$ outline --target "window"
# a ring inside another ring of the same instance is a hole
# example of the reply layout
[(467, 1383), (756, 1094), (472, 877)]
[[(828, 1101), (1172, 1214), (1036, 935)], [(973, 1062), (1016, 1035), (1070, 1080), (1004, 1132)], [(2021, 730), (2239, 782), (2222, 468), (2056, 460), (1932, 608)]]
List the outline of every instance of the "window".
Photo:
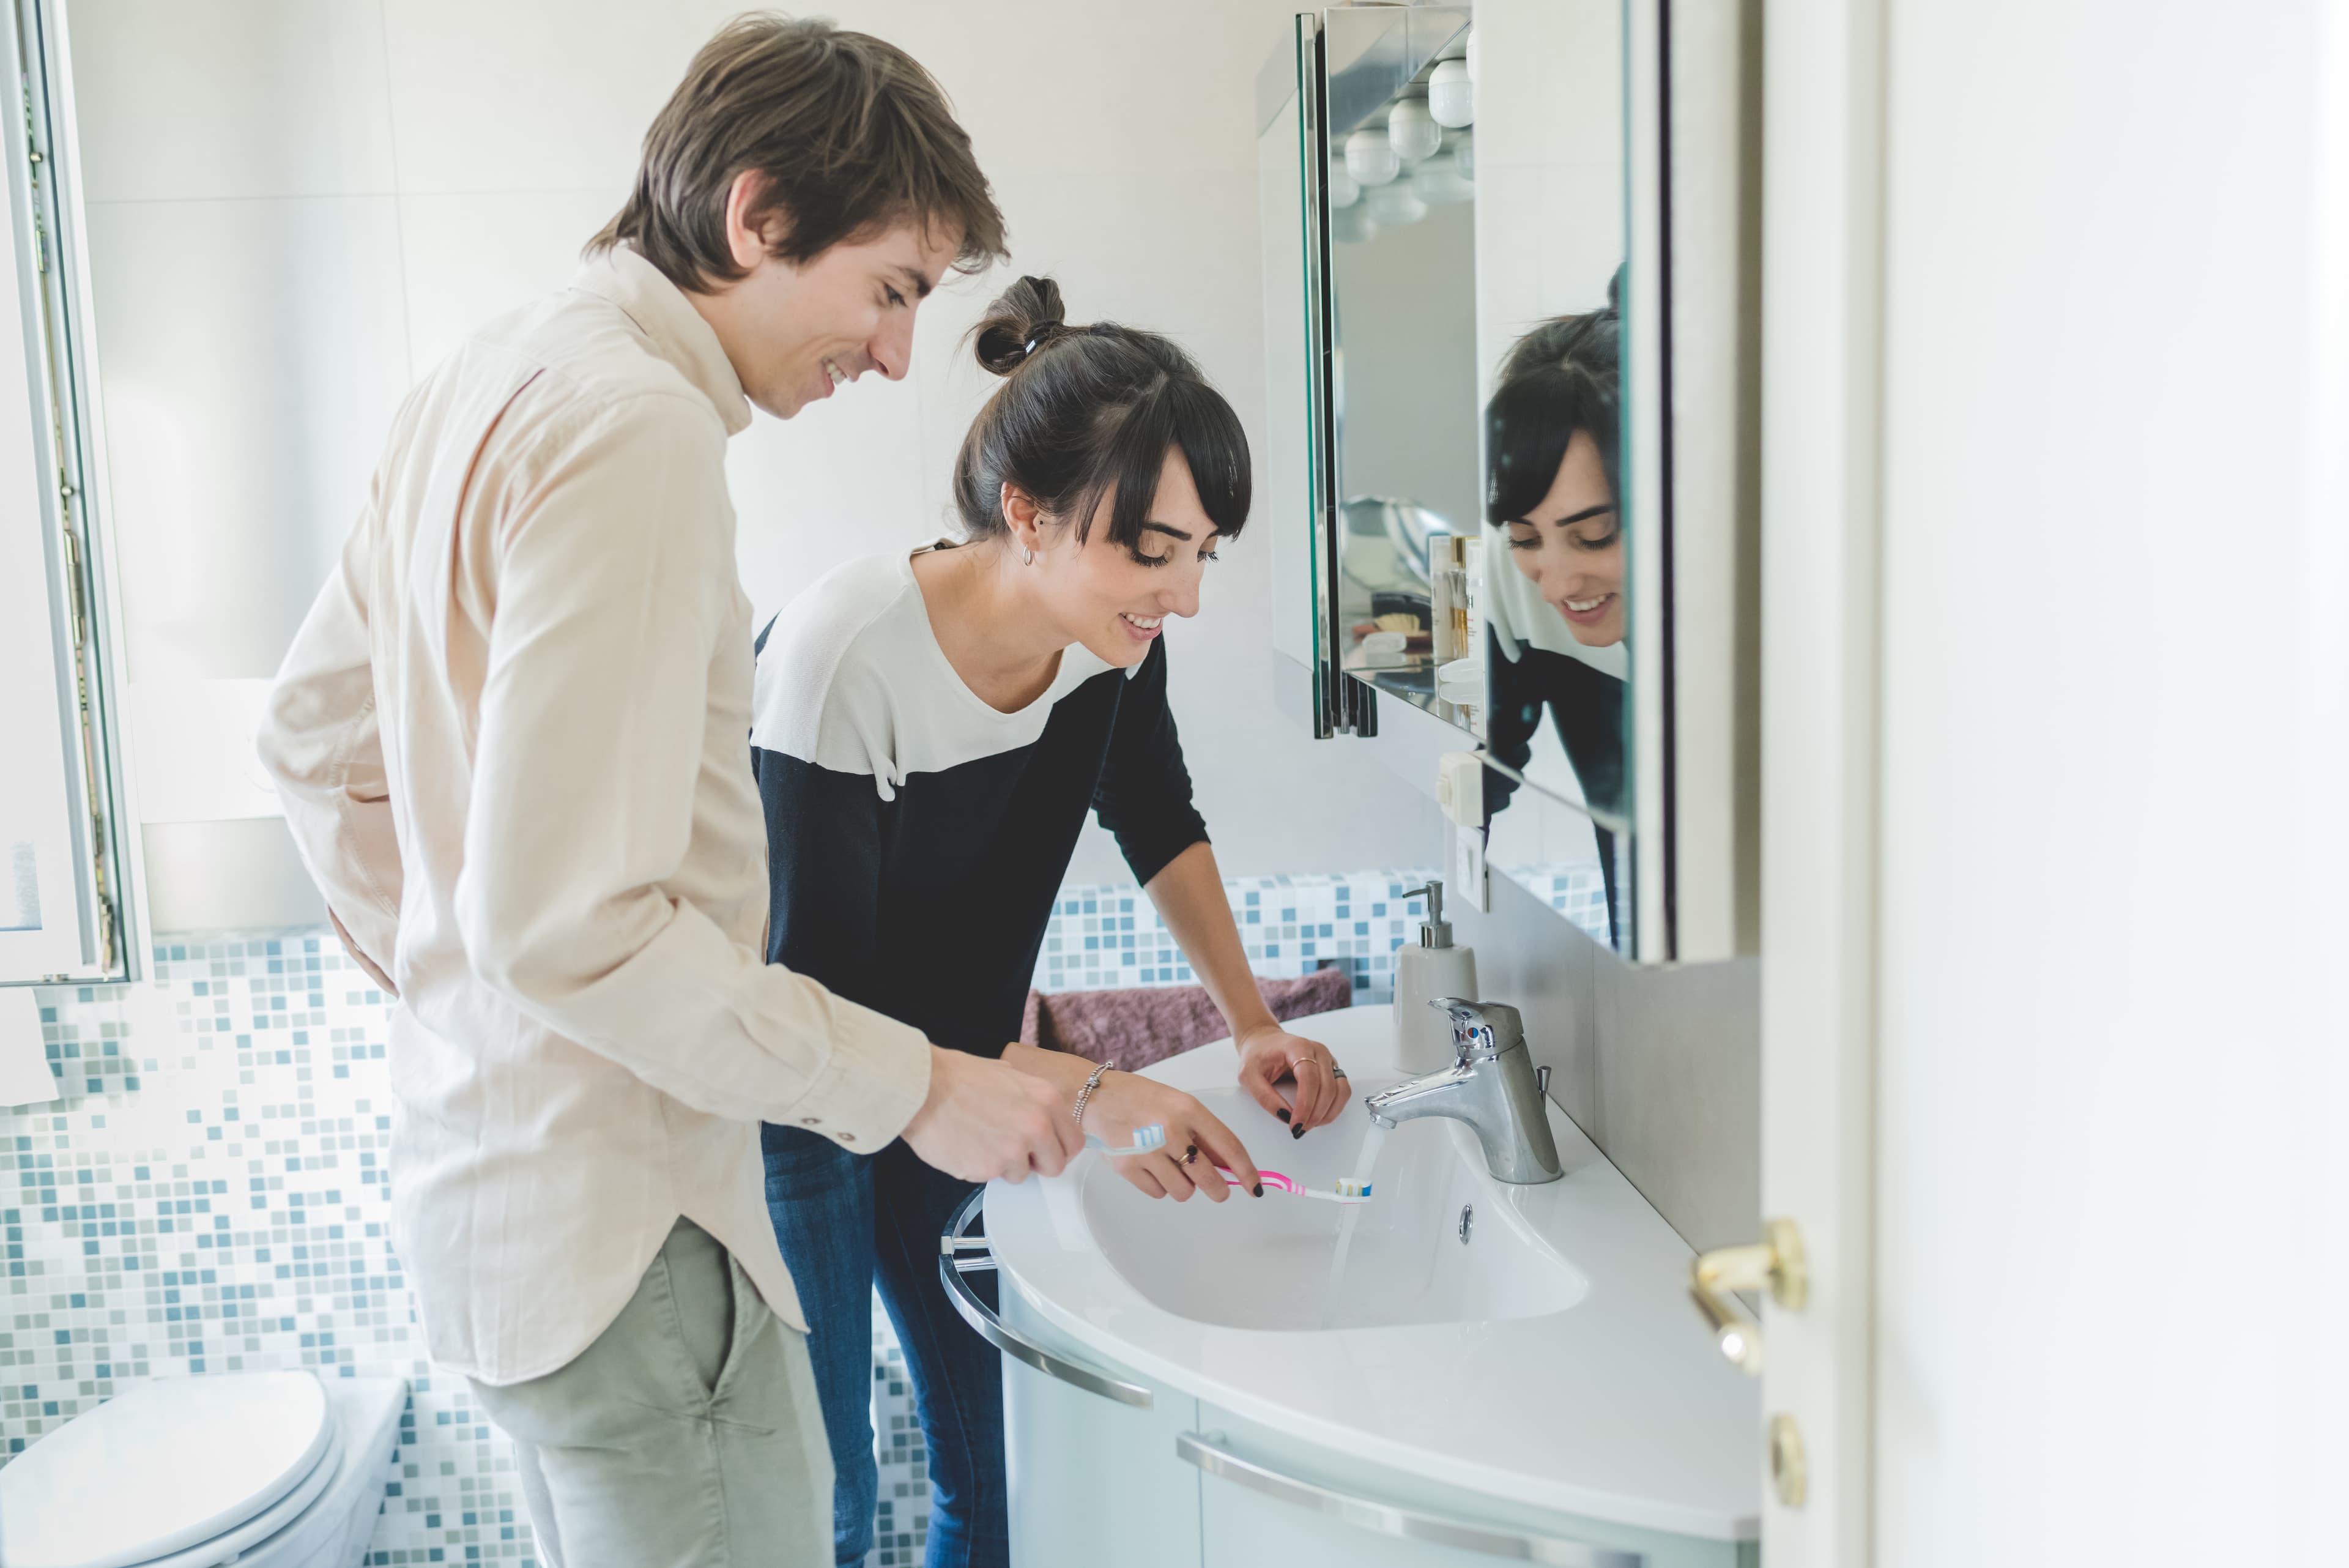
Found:
[(70, 159), (51, 130), (61, 121), (49, 99), (56, 64), (39, 5), (28, 3), (16, 11), (5, 43), (6, 80), (22, 84), (22, 111), (0, 114), (0, 160), (5, 160), (9, 244), (0, 275), (11, 287), (0, 301), (0, 984), (125, 978), (134, 971), (121, 799), (110, 691), (112, 617), (93, 499), (82, 476), (92, 472), (87, 365), (78, 334), (81, 260)]

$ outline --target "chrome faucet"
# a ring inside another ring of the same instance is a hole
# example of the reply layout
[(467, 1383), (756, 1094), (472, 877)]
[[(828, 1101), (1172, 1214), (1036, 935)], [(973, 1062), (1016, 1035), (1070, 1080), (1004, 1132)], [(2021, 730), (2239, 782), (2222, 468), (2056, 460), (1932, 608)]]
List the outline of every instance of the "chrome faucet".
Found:
[(1465, 1122), (1479, 1138), (1491, 1175), (1504, 1182), (1537, 1185), (1559, 1179), (1564, 1174), (1544, 1106), (1548, 1068), (1533, 1068), (1517, 1010), (1504, 1004), (1443, 997), (1428, 1003), (1451, 1017), (1456, 1059), (1452, 1066), (1399, 1085), (1364, 1102), (1375, 1125), (1390, 1128), (1406, 1120), (1444, 1116)]

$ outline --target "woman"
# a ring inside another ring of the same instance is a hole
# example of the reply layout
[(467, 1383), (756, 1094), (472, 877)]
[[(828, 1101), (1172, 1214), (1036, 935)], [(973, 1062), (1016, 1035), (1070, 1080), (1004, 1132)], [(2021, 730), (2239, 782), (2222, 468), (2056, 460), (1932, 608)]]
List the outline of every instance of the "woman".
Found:
[[(1257, 992), (1191, 790), (1166, 698), (1165, 618), (1192, 616), (1218, 541), (1237, 535), (1249, 505), (1250, 463), (1237, 419), (1183, 352), (1160, 336), (1107, 324), (1067, 326), (1055, 285), (1025, 277), (996, 302), (975, 335), (980, 364), (1005, 379), (965, 438), (954, 493), (966, 540), (844, 565), (794, 599), (761, 640), (751, 737), (771, 840), (771, 957), (924, 1031), (936, 1044), (993, 1055), (1059, 1085), (1087, 1132), (1120, 1147), (1153, 1122), (1165, 1127), (1165, 1150), (1113, 1162), (1123, 1178), (1154, 1196), (1228, 1198), (1219, 1163), (1261, 1197), (1247, 1148), (1193, 1096), (1067, 1055), (1013, 1043), (1051, 908), (1088, 809), (1097, 811), (1233, 1031), (1240, 1084), (1297, 1137), (1336, 1117), (1349, 1093), (1328, 1050), (1280, 1029)], [(801, 1286), (835, 1469), (838, 1561), (861, 1563), (870, 1540), (875, 1479), (869, 1428), (869, 1293), (875, 1280), (908, 1355), (933, 1478), (928, 1564), (1004, 1563), (1007, 1553), (999, 1355), (957, 1320), (936, 1280), (936, 1234), (971, 1188), (924, 1165), (899, 1142), (865, 1158), (809, 1128), (766, 1127), (767, 1195), (785, 1258)]]
[[(1618, 506), (1619, 317), (1612, 303), (1603, 310), (1547, 322), (1521, 339), (1507, 356), (1486, 415), (1488, 550), (1504, 549), (1515, 573), (1494, 579), (1488, 609), (1490, 692), (1486, 742), (1495, 758), (1522, 772), (1547, 710), (1589, 806), (1619, 818), (1626, 812), (1624, 700), (1627, 672), (1624, 535)], [(1620, 929), (1613, 833), (1602, 826), (1596, 829), (1610, 919)], [(1515, 787), (1505, 777), (1487, 773), (1487, 815), (1502, 809)]]

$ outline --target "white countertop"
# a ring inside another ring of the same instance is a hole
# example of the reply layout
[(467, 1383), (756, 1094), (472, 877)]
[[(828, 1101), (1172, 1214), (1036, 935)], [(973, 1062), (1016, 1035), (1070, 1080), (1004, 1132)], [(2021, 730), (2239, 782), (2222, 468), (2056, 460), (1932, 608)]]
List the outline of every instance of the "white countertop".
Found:
[[(985, 1215), (1001, 1277), (1048, 1321), (1110, 1361), (1290, 1436), (1480, 1494), (1605, 1521), (1713, 1540), (1752, 1540), (1759, 1534), (1761, 1418), (1758, 1386), (1721, 1358), (1686, 1293), (1691, 1249), (1554, 1104), (1549, 1117), (1567, 1176), (1532, 1188), (1490, 1182), (1466, 1127), (1446, 1118), (1404, 1123), (1389, 1138), (1459, 1138), (1486, 1189), (1479, 1204), (1499, 1204), (1589, 1280), (1589, 1289), (1565, 1310), (1511, 1321), (1288, 1331), (1224, 1326), (1176, 1315), (1141, 1295), (1092, 1242), (1076, 1199), (1092, 1152), (1059, 1178), (989, 1187)], [(1404, 1076), (1393, 1055), (1390, 1007), (1344, 1010), (1291, 1024), (1332, 1049), (1362, 1095)], [(1150, 1068), (1148, 1075), (1193, 1092), (1231, 1085), (1235, 1058), (1228, 1041), (1200, 1047)], [(1288, 1129), (1250, 1104), (1227, 1120), (1263, 1167), (1280, 1168)], [(1268, 1193), (1263, 1203), (1302, 1200)]]

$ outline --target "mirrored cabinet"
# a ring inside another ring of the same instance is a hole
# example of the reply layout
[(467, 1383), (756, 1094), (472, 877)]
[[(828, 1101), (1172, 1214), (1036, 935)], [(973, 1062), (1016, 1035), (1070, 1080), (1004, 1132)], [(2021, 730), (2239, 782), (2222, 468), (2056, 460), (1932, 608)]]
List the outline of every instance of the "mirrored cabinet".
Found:
[(1271, 436), (1262, 510), (1275, 536), (1276, 679), (1285, 705), (1319, 736), (1372, 738), (1401, 724), (1447, 726), (1483, 757), (1485, 862), (1628, 960), (1691, 962), (1754, 951), (1758, 897), (1756, 234), (1756, 17), (1742, 0), (1485, 0), (1475, 7), (1351, 5), (1303, 14), (1264, 67), (1257, 97)]
[(1259, 77), (1258, 110), (1269, 384), (1274, 428), (1265, 507), (1279, 507), (1275, 569), (1283, 634), (1275, 639), (1281, 694), (1323, 734), (1374, 732), (1377, 691), (1473, 731), (1483, 693), (1475, 680), (1466, 566), (1479, 542), (1475, 147), (1466, 52), (1473, 35), (1467, 8), (1378, 5), (1303, 14)]

